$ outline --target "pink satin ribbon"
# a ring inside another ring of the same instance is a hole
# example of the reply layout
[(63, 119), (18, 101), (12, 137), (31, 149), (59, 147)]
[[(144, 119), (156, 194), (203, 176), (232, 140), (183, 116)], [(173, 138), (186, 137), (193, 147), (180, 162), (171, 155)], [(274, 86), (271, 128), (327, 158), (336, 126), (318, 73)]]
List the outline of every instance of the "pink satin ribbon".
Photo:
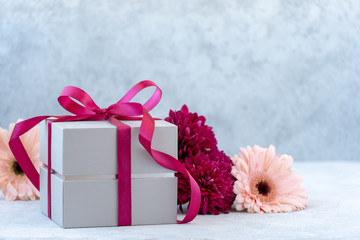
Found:
[[(158, 164), (168, 169), (184, 174), (189, 179), (191, 190), (191, 199), (189, 204), (188, 211), (183, 220), (178, 220), (177, 223), (184, 223), (192, 221), (196, 216), (199, 211), (201, 199), (200, 189), (197, 183), (183, 165), (176, 159), (169, 155), (151, 148), (152, 141), (155, 125), (154, 118), (148, 113), (159, 103), (162, 94), (161, 90), (156, 84), (151, 81), (142, 81), (134, 86), (126, 93), (124, 97), (117, 102), (104, 109), (99, 108), (88, 94), (79, 88), (71, 86), (65, 87), (58, 99), (61, 106), (74, 115), (58, 116), (39, 116), (20, 122), (16, 124), (9, 142), (9, 145), (16, 159), (23, 170), (35, 187), (39, 190), (39, 174), (30, 159), (19, 137), (24, 134), (40, 122), (50, 117), (55, 118), (50, 121), (49, 125), (51, 129), (51, 122), (61, 121), (106, 120), (113, 124), (117, 127), (118, 167), (118, 181), (122, 183), (118, 185), (118, 196), (119, 214), (118, 226), (131, 225), (131, 180), (130, 143), (130, 136), (129, 127), (118, 120), (142, 120), (139, 133), (139, 140), (142, 145)], [(145, 104), (130, 102), (132, 98), (144, 89), (152, 86), (156, 87), (155, 92)], [(51, 173), (51, 148), (49, 147), (48, 177)], [(49, 216), (51, 219), (51, 195), (48, 199)], [(74, 99), (83, 104), (82, 105), (73, 100)], [(142, 118), (136, 117), (143, 114)], [(49, 143), (51, 139), (51, 135), (49, 135)], [(51, 188), (51, 183), (47, 188)], [(127, 157), (124, 158), (124, 152)], [(48, 194), (52, 193), (48, 190)]]

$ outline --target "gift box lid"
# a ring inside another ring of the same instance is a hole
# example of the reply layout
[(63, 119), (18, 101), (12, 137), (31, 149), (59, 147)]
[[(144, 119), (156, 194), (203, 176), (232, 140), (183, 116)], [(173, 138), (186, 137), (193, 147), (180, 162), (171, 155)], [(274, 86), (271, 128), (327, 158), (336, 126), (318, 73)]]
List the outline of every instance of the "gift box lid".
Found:
[[(117, 174), (117, 156), (116, 127), (107, 121), (74, 121), (70, 122), (52, 122), (51, 137), (51, 158), (52, 169), (63, 176), (90, 175), (112, 175)], [(160, 166), (147, 152), (139, 142), (138, 137), (141, 121), (121, 121), (131, 127), (131, 173), (161, 173), (174, 172)], [(166, 153), (177, 159), (178, 150), (177, 144), (178, 133), (177, 126), (162, 120), (155, 120), (155, 127), (152, 145), (153, 149)], [(41, 124), (40, 139), (40, 159), (43, 163), (48, 164), (48, 145), (47, 120)]]

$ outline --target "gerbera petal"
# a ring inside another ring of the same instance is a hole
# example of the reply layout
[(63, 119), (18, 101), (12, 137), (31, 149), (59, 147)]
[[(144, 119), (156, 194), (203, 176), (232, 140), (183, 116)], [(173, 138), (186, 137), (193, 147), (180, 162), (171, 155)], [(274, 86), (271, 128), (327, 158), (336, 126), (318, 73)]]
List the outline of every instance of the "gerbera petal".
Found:
[(254, 212), (261, 213), (260, 207), (256, 204), (253, 204), (253, 207), (252, 207), (254, 211)]
[(8, 143), (10, 139), (10, 135), (9, 131), (8, 131), (5, 129), (0, 128), (0, 151), (3, 152), (9, 152), (10, 150), (10, 149), (8, 145)]
[(266, 171), (269, 167), (270, 167), (271, 163), (275, 156), (275, 147), (272, 145), (270, 145), (268, 149), (266, 151), (265, 160), (264, 158), (265, 164), (264, 163)]
[(14, 195), (10, 192), (6, 192), (5, 197), (6, 200), (8, 201), (12, 201), (16, 200), (17, 196), (18, 195)]
[(23, 182), (20, 182), (18, 188), (18, 196), (20, 197), (24, 197), (26, 194), (26, 188), (25, 184), (27, 183)]
[(9, 182), (6, 187), (7, 192), (11, 194), (16, 196), (18, 193), (14, 186)]
[(242, 205), (244, 204), (239, 203), (241, 204), (236, 204), (235, 207), (236, 210), (241, 211), (245, 209), (246, 208)]
[[(10, 135), (11, 135), (14, 129), (15, 125), (15, 123), (10, 123), (9, 127), (9, 131)], [(18, 119), (17, 122), (17, 123), (22, 121), (22, 119)]]
[(293, 158), (291, 156), (287, 155), (284, 154), (284, 155), (279, 156), (278, 162), (279, 160), (281, 163), (282, 168), (285, 169), (289, 169), (293, 162)]

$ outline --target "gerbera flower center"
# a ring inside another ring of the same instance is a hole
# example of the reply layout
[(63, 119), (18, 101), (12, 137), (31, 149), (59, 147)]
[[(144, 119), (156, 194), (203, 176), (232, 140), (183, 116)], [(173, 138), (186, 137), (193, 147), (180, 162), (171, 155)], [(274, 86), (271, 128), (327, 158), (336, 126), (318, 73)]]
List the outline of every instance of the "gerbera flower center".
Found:
[(275, 199), (276, 193), (276, 186), (271, 178), (264, 174), (260, 174), (258, 175), (252, 179), (251, 184), (251, 192), (258, 197), (261, 201), (268, 202), (269, 202)]
[(266, 183), (268, 182), (261, 182), (257, 184), (256, 187), (257, 188), (259, 193), (265, 196), (267, 196), (269, 194), (270, 190), (270, 188), (268, 184)]
[(11, 166), (11, 169), (14, 174), (18, 176), (23, 176), (24, 174), (24, 173), (22, 169), (16, 160), (14, 159)]

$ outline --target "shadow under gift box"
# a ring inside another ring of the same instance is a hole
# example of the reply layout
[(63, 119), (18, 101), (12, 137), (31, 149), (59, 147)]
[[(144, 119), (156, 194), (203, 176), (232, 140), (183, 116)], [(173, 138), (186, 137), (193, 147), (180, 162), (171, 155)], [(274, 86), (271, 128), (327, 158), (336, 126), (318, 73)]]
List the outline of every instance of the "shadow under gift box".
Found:
[[(51, 130), (51, 163), (54, 173), (51, 174), (51, 215), (53, 221), (64, 228), (81, 227), (118, 226), (118, 202), (117, 157), (116, 126), (106, 121), (75, 121), (73, 122), (53, 122)], [(131, 209), (132, 225), (177, 223), (177, 179), (172, 171), (160, 166), (147, 152), (140, 143), (138, 139), (140, 121), (121, 121), (131, 127)], [(177, 141), (178, 135), (177, 126), (162, 120), (155, 120), (155, 127), (152, 148), (168, 154), (177, 159)], [(48, 214), (47, 167), (43, 166), (40, 170), (40, 199), (41, 211), (46, 215)], [(40, 159), (46, 166), (48, 163), (48, 143), (47, 120), (41, 124), (40, 137)]]

